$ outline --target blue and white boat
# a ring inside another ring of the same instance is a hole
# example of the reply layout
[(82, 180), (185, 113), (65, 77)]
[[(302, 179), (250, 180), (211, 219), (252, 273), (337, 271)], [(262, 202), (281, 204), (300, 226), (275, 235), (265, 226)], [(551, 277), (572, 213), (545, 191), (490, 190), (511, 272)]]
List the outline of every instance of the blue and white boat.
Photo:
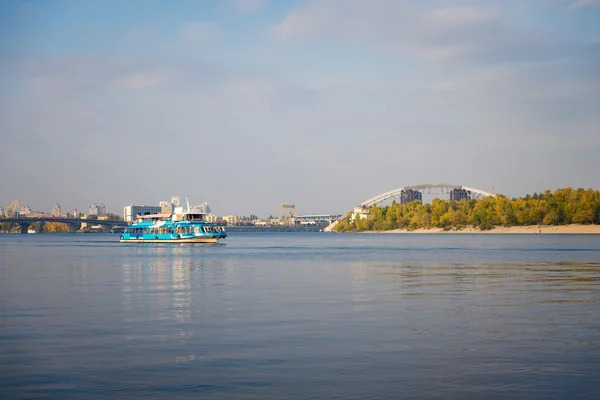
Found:
[(175, 207), (174, 213), (164, 213), (145, 215), (139, 215), (136, 222), (126, 227), (125, 232), (121, 235), (120, 242), (127, 243), (186, 243), (215, 244), (219, 239), (223, 239), (227, 237), (224, 227), (220, 224), (208, 222), (205, 209), (201, 207), (190, 208), (188, 203), (188, 209), (184, 212), (182, 207)]

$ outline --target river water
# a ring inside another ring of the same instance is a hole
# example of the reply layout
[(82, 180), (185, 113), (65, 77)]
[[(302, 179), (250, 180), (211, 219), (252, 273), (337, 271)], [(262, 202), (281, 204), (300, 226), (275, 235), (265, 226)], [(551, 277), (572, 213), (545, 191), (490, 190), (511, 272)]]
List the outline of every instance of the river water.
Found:
[(302, 399), (479, 399), (600, 399), (600, 235), (436, 235), (299, 233), (232, 233), (221, 246), (119, 244), (118, 235), (76, 234), (0, 235), (0, 393), (2, 398), (91, 399), (95, 398)]

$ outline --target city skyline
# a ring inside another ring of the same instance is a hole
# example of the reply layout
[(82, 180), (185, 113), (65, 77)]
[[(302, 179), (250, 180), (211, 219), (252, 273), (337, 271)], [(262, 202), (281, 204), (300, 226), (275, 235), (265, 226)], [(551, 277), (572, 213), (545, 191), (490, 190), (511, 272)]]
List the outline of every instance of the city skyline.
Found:
[(566, 187), (598, 188), (600, 112), (600, 0), (461, 1), (271, 1), (261, 0), (141, 2), (12, 1), (0, 4), (0, 130), (3, 134), (0, 150), (0, 208), (17, 199), (34, 210), (46, 210), (59, 201), (64, 212), (102, 202), (108, 211), (120, 215), (125, 204), (154, 205), (175, 195), (196, 204), (208, 202), (217, 215), (275, 215), (280, 203), (295, 204), (300, 214), (342, 213), (379, 192), (427, 182), (446, 182), (504, 194), (513, 197)]

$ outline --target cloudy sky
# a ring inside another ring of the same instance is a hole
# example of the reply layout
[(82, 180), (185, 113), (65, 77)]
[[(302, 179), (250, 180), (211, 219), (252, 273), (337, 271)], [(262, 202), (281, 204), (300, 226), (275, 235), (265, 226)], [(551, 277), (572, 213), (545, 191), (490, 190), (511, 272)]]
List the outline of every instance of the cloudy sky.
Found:
[(90, 204), (103, 202), (111, 212), (121, 213), (126, 204), (155, 204), (174, 195), (188, 195), (195, 205), (207, 200), (216, 214), (278, 214), (280, 203), (295, 204), (299, 214), (342, 212), (379, 193), (408, 185), (445, 182), (516, 196), (569, 186), (600, 189), (600, 0), (377, 0), (35, 1), (8, 0), (0, 2), (0, 206), (17, 199), (36, 210), (49, 210), (56, 201), (66, 209), (86, 210)]

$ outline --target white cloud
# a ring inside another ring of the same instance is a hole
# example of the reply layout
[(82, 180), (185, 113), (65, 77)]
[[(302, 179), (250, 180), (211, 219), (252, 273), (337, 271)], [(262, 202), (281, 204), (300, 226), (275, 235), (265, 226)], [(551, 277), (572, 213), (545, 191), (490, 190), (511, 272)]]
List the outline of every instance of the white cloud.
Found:
[(447, 6), (430, 9), (415, 7), (413, 3), (390, 0), (375, 0), (367, 2), (359, 0), (349, 0), (342, 3), (334, 0), (311, 0), (295, 9), (268, 30), (270, 36), (277, 40), (287, 42), (302, 42), (313, 41), (367, 45), (379, 50), (417, 59), (478, 61), (485, 62), (545, 61), (563, 57), (575, 51), (584, 51), (581, 44), (571, 43), (566, 40), (558, 41), (554, 32), (517, 24), (506, 9), (496, 6), (483, 5), (463, 6)]

